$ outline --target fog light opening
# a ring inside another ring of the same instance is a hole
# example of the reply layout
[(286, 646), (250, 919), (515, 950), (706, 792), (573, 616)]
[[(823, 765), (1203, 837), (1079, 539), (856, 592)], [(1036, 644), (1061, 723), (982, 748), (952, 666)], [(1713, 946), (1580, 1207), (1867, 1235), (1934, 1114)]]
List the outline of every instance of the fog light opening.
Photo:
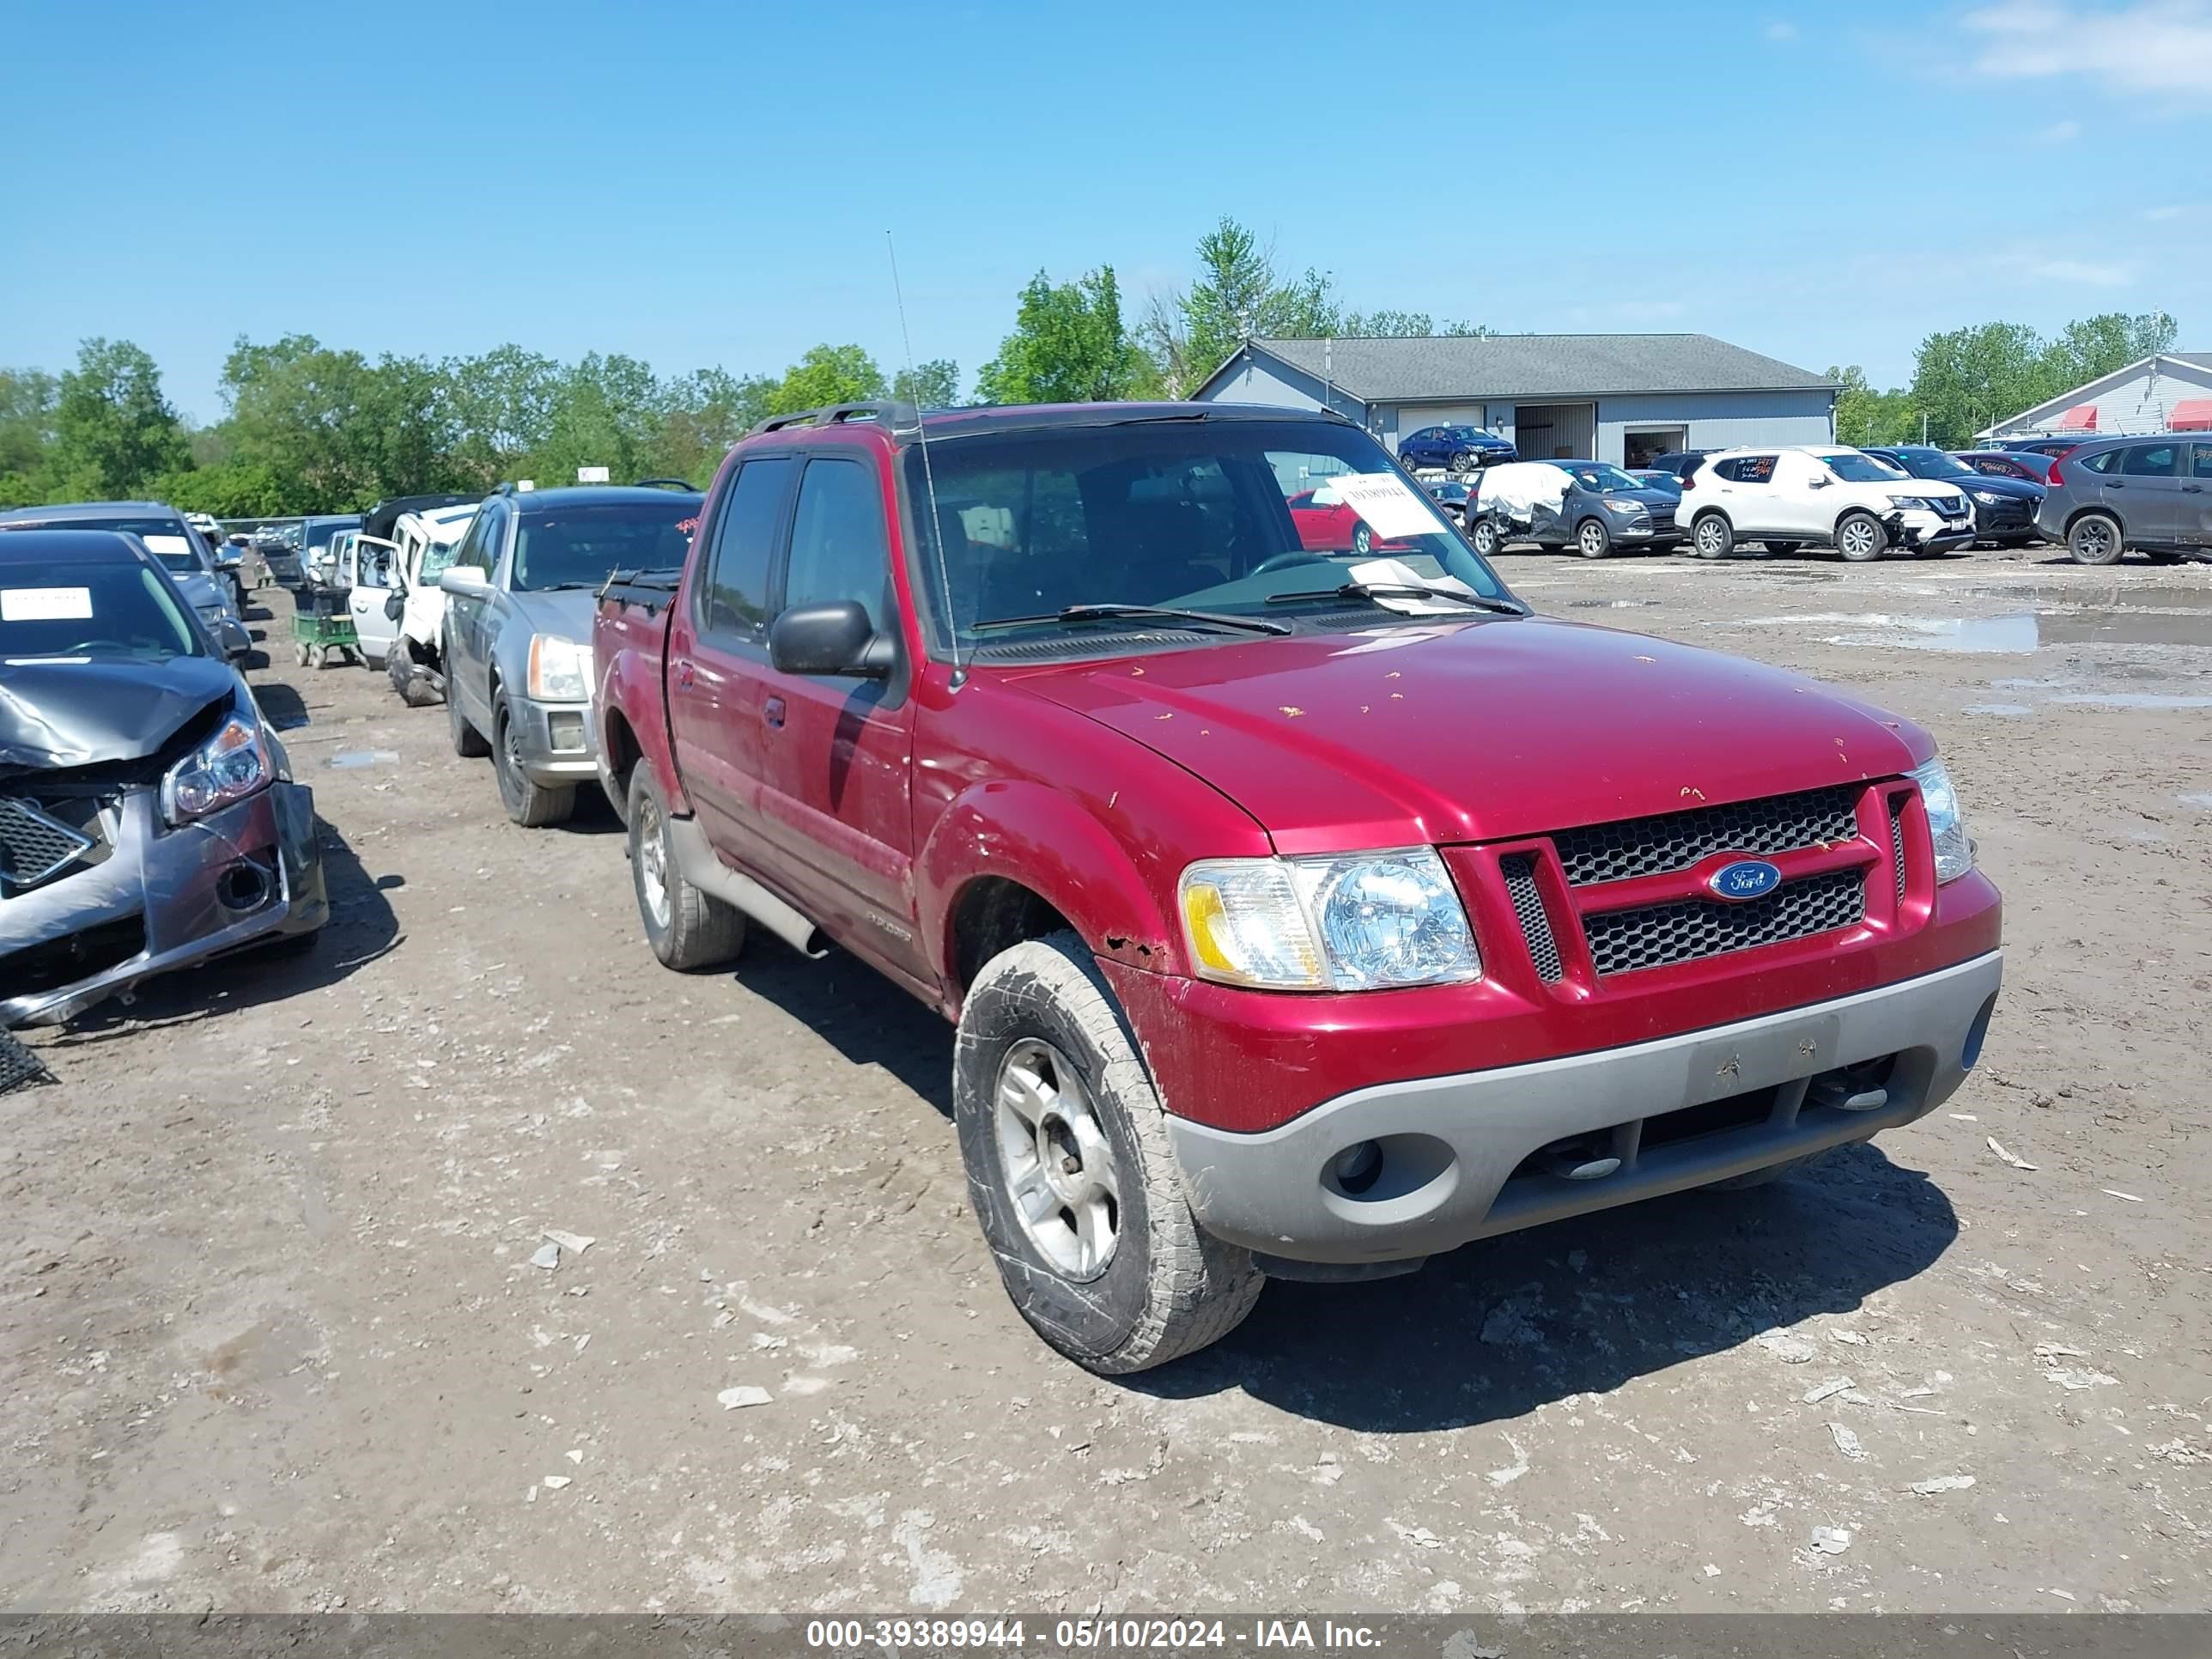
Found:
[(232, 911), (249, 911), (258, 908), (266, 902), (270, 889), (266, 873), (252, 862), (241, 860), (227, 866), (218, 876), (215, 890), (219, 904)]
[(1336, 1185), (1347, 1194), (1355, 1195), (1370, 1190), (1380, 1176), (1383, 1162), (1381, 1149), (1376, 1142), (1370, 1140), (1357, 1143), (1339, 1153), (1333, 1162), (1332, 1171)]
[(1996, 998), (1994, 992), (1983, 1004), (1970, 1027), (1962, 1048), (1960, 1063), (1962, 1069), (1971, 1070), (1978, 1062), (1992, 1016)]

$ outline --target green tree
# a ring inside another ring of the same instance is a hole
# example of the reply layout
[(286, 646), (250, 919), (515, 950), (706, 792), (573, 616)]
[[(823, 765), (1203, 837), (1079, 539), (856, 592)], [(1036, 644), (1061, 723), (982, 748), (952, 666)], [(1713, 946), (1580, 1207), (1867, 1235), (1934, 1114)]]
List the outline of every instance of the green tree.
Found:
[(886, 383), (879, 368), (864, 348), (855, 343), (832, 347), (825, 343), (810, 349), (768, 395), (768, 413), (784, 414), (844, 403), (864, 402), (882, 398), (886, 394)]
[(1960, 447), (1978, 430), (2041, 401), (2063, 388), (2050, 386), (2042, 341), (2032, 328), (2021, 325), (1994, 322), (1929, 336), (1918, 348), (1910, 398), (1915, 410), (1926, 416), (1929, 441), (1945, 447)]
[(727, 448), (768, 414), (770, 397), (778, 382), (763, 376), (738, 377), (720, 368), (700, 369), (669, 382), (664, 389), (660, 436), (654, 452), (653, 469), (659, 476), (683, 477), (703, 487), (718, 468)]
[(0, 369), (0, 507), (34, 504), (47, 500), (59, 388), (53, 376), (40, 369)]
[(454, 483), (452, 422), (444, 406), (446, 386), (437, 370), (419, 360), (386, 356), (373, 365), (358, 351), (327, 349), (310, 336), (293, 334), (265, 345), (240, 338), (226, 362), (222, 385), (233, 412), (222, 428), (223, 466), (234, 466), (250, 490), (273, 478), (283, 512), (322, 512), (363, 507), (383, 497)]
[(159, 370), (149, 355), (131, 342), (90, 338), (81, 344), (76, 367), (60, 376), (54, 412), (54, 484), (63, 493), (90, 498), (126, 498), (144, 491), (156, 477), (190, 465), (189, 445), (176, 411), (161, 392)]
[(1492, 333), (1486, 326), (1463, 321), (1448, 319), (1439, 327), (1435, 325), (1429, 313), (1383, 309), (1370, 313), (1349, 313), (1343, 317), (1338, 333), (1346, 337), (1483, 337)]
[(891, 397), (921, 409), (956, 407), (961, 401), (959, 375), (957, 363), (951, 360), (940, 359), (925, 362), (911, 369), (901, 369), (892, 377)]
[(557, 362), (508, 343), (477, 357), (447, 359), (439, 368), (440, 406), (453, 425), (453, 439), (447, 459), (457, 477), (454, 489), (489, 489), (500, 483), (527, 475), (519, 471), (529, 454), (547, 441), (551, 433), (562, 372)]
[(987, 403), (1003, 404), (1116, 401), (1146, 394), (1157, 383), (1157, 370), (1124, 327), (1115, 274), (1109, 264), (1072, 282), (1055, 285), (1041, 270), (1021, 294), (1014, 331), (1002, 343), (997, 356), (978, 372), (977, 394)]
[(2052, 398), (2157, 353), (2171, 351), (2179, 334), (2174, 319), (2163, 312), (2131, 315), (2118, 313), (2103, 313), (2069, 323), (2059, 337), (2045, 348), (2042, 362), (2047, 386), (2043, 398)]
[(205, 512), (218, 518), (267, 517), (296, 510), (274, 472), (259, 464), (226, 461), (167, 475), (153, 485), (153, 496), (187, 512)]
[(1920, 420), (1908, 393), (1900, 390), (1884, 392), (1873, 389), (1860, 365), (1829, 368), (1826, 378), (1841, 385), (1834, 409), (1836, 441), (1854, 446), (1917, 441), (1920, 436)]
[(1313, 338), (1342, 332), (1342, 319), (1330, 276), (1310, 269), (1286, 280), (1278, 273), (1273, 250), (1232, 218), (1226, 216), (1198, 243), (1197, 254), (1202, 275), (1188, 291), (1155, 297), (1141, 330), (1141, 340), (1157, 362), (1168, 396), (1186, 396), (1250, 337)]
[(531, 474), (549, 485), (574, 482), (578, 467), (607, 465), (612, 477), (623, 483), (654, 474), (664, 410), (663, 392), (647, 364), (632, 357), (591, 353), (565, 371), (556, 387), (549, 430), (544, 441), (531, 452), (527, 464)]

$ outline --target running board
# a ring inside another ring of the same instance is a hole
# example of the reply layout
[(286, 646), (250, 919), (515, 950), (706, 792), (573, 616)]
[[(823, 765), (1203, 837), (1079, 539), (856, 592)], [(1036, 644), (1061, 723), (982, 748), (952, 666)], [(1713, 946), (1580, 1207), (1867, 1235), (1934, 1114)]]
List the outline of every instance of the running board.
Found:
[(816, 959), (828, 954), (828, 943), (814, 923), (754, 879), (726, 866), (714, 851), (695, 819), (670, 817), (666, 823), (679, 872), (693, 886), (744, 913), (749, 919), (779, 936), (803, 956)]

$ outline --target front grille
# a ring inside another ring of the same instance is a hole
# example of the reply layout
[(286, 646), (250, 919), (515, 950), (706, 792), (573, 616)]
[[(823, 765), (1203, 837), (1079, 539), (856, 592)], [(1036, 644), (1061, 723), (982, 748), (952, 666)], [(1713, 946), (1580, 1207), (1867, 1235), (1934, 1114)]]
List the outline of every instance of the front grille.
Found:
[(64, 938), (46, 941), (0, 957), (0, 999), (56, 991), (127, 962), (148, 948), (143, 916), (136, 915), (99, 924)]
[(1583, 918), (1585, 936), (1596, 972), (1607, 975), (1676, 963), (1804, 937), (1853, 925), (1865, 915), (1864, 877), (1855, 868), (1786, 883), (1768, 897), (1741, 903), (1692, 898), (1624, 911), (1595, 914)]
[(46, 882), (96, 844), (94, 840), (53, 817), (39, 806), (15, 796), (0, 796), (0, 884), (17, 892)]
[(1888, 811), (1896, 900), (1901, 904), (1905, 896), (1906, 872), (1902, 822), (1905, 797), (1900, 794), (1891, 799)]
[(1856, 810), (1857, 785), (1832, 787), (1791, 794), (1587, 827), (1559, 833), (1553, 839), (1571, 885), (1580, 886), (1683, 870), (1717, 853), (1770, 854), (1851, 840), (1857, 833)]
[(1528, 854), (1511, 854), (1500, 859), (1500, 870), (1539, 978), (1547, 982), (1556, 982), (1563, 977), (1563, 964), (1534, 874), (1534, 855)]

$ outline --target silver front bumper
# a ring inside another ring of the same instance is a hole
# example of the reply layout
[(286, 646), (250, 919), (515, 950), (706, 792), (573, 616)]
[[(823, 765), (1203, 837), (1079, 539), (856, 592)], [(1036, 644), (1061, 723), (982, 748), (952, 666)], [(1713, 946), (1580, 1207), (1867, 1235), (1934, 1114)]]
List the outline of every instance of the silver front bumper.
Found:
[[(1617, 1048), (1501, 1068), (1375, 1085), (1329, 1101), (1271, 1132), (1238, 1134), (1170, 1116), (1168, 1122), (1193, 1212), (1210, 1233), (1266, 1255), (1311, 1263), (1373, 1263), (1424, 1257), (1483, 1237), (1739, 1176), (1871, 1135), (1922, 1116), (1954, 1092), (1976, 1058), (2002, 978), (2002, 954), (1996, 951), (1930, 975), (1801, 1009)], [(1810, 1079), (1894, 1055), (1882, 1105), (1855, 1112), (1806, 1095)], [(1658, 1126), (1665, 1115), (1734, 1098), (1753, 1099), (1771, 1090), (1759, 1121), (1674, 1139)], [(1574, 1179), (1532, 1162), (1545, 1147), (1585, 1135), (1624, 1155), (1619, 1170), (1598, 1178)], [(1382, 1175), (1364, 1193), (1346, 1193), (1329, 1173), (1340, 1155), (1368, 1141), (1381, 1147)]]
[[(543, 785), (561, 785), (591, 780), (599, 775), (595, 722), (591, 702), (552, 703), (518, 698), (509, 704), (522, 771), (532, 781)], [(556, 745), (556, 726), (563, 733), (574, 733), (576, 740), (565, 746)]]

